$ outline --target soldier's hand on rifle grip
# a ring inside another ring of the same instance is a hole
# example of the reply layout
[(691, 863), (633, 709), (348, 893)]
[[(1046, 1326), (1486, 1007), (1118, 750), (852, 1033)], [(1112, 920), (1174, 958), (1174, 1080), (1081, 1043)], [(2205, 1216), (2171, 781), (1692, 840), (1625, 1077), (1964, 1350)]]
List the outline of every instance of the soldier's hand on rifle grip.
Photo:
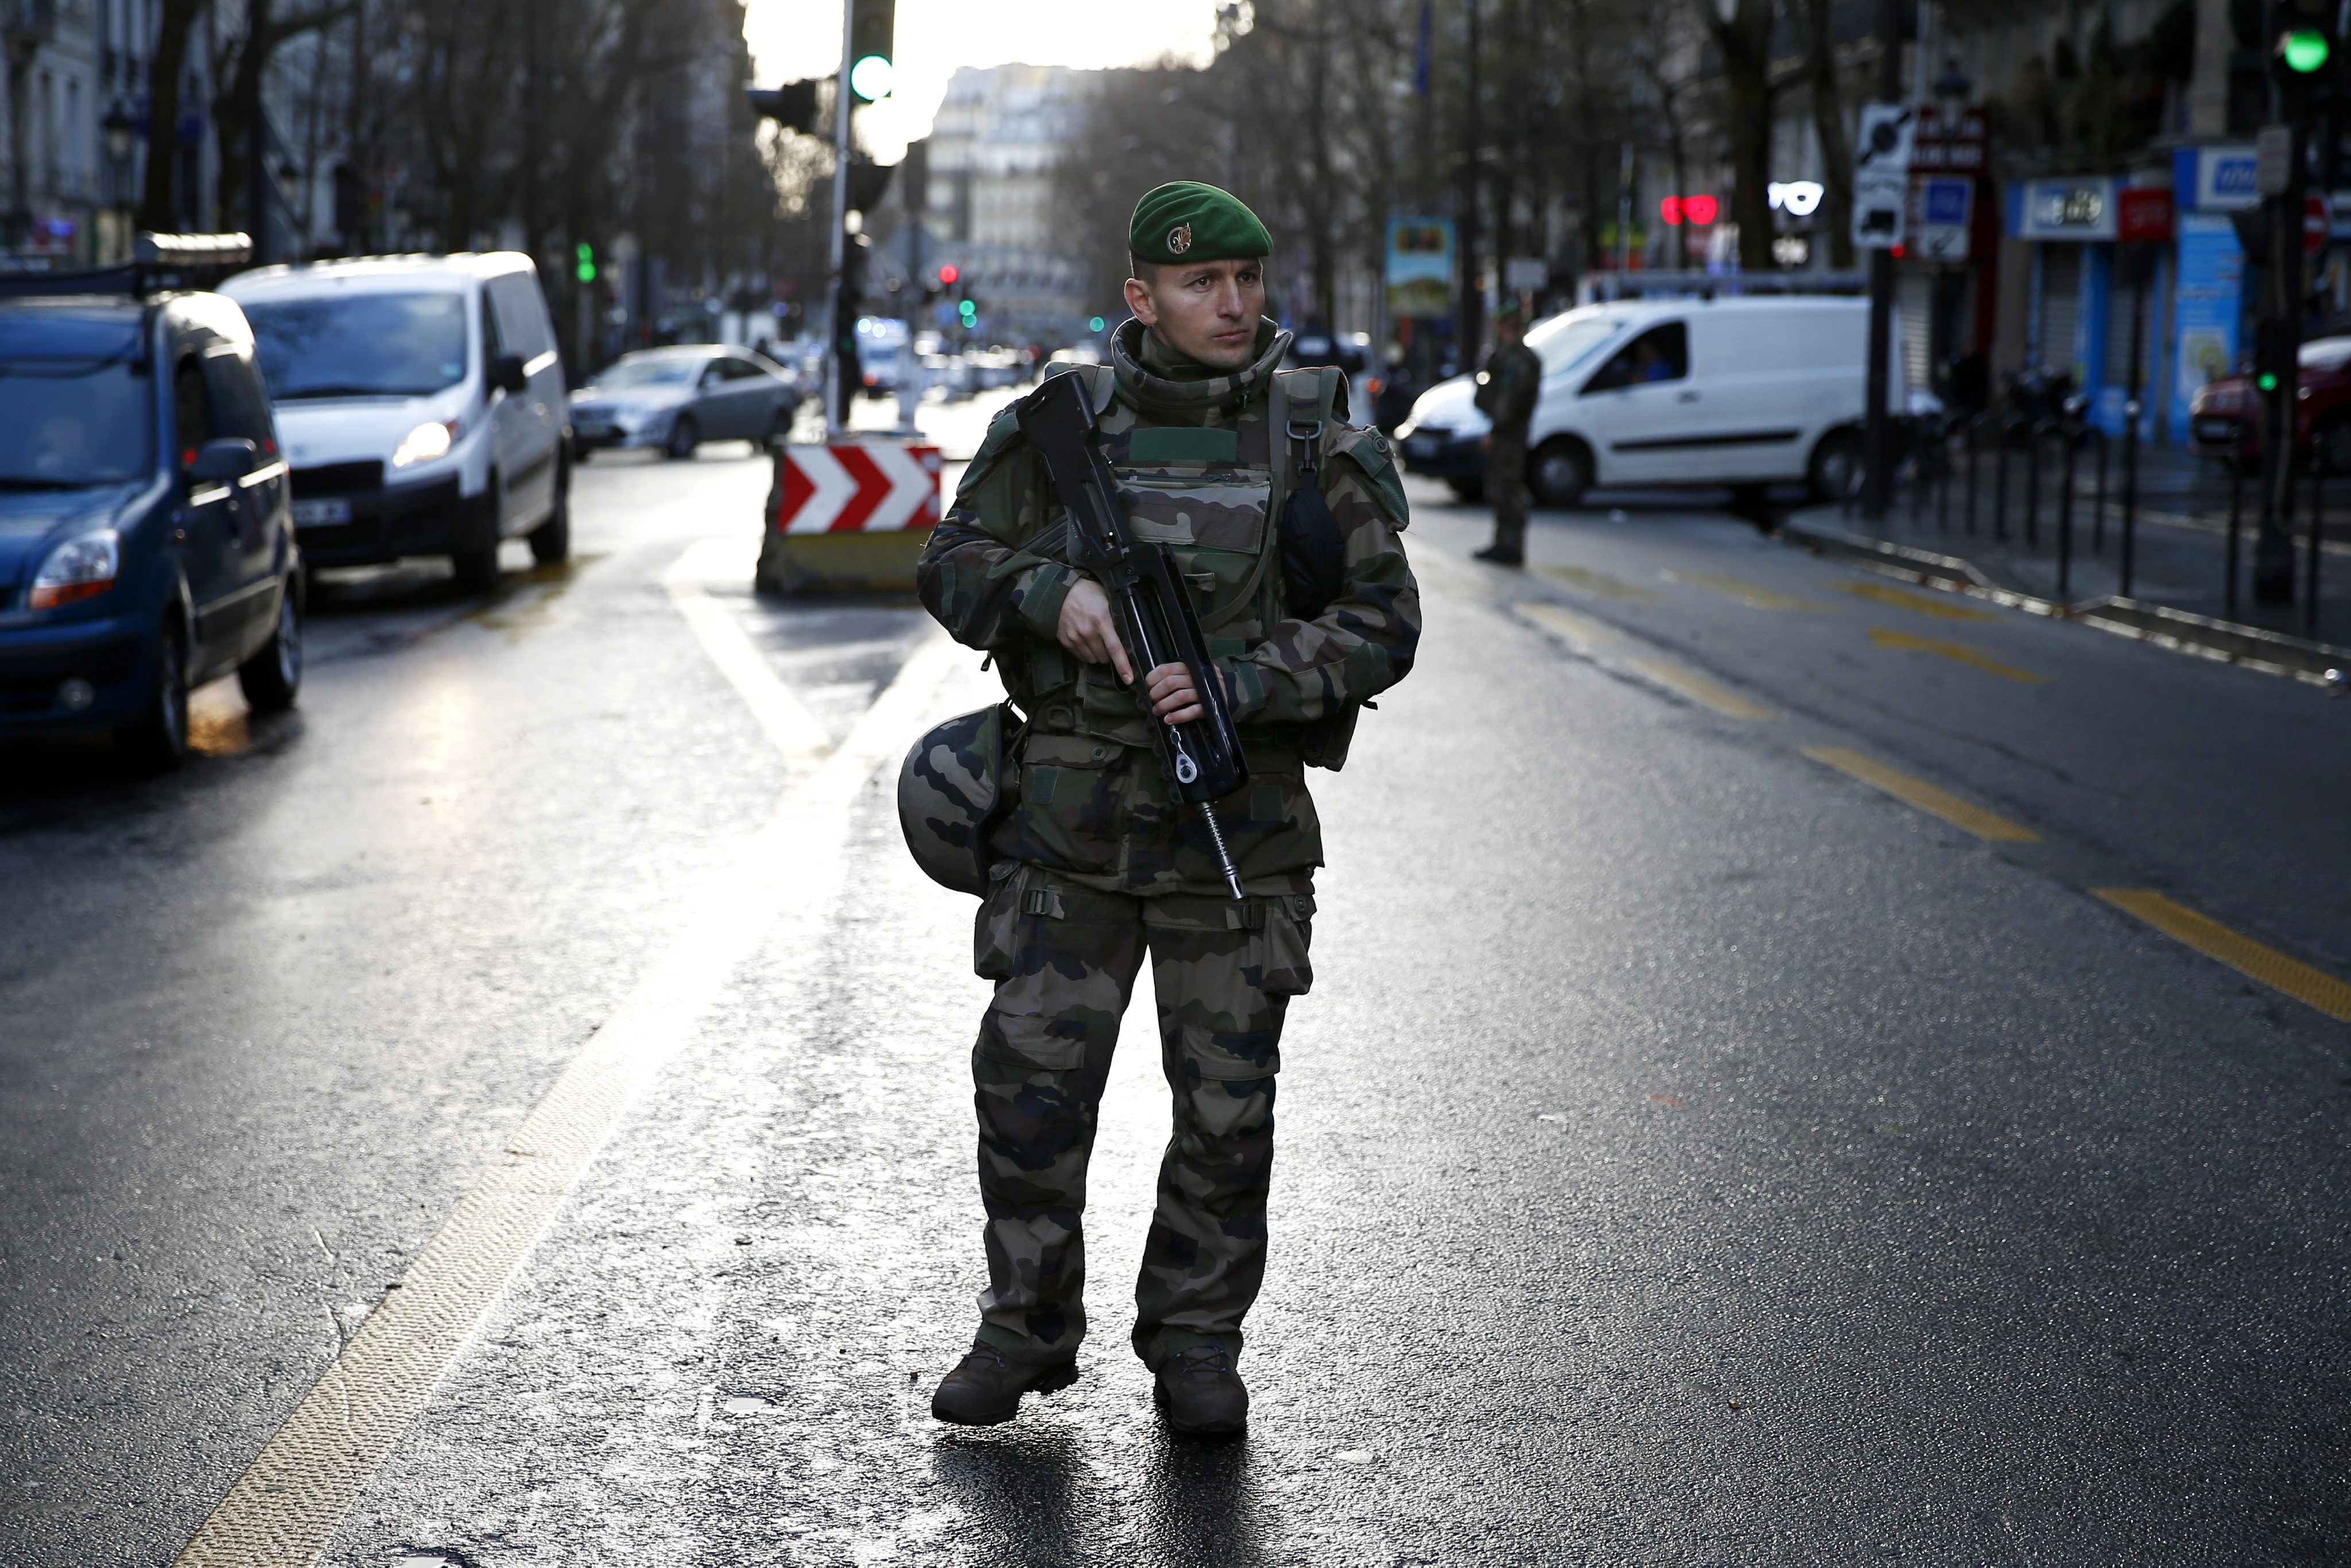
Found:
[(1154, 714), (1168, 725), (1180, 727), (1203, 717), (1205, 710), (1189, 668), (1180, 662), (1165, 664), (1147, 673), (1145, 680)]
[(1065, 648), (1089, 663), (1112, 664), (1122, 685), (1133, 685), (1134, 674), (1115, 626), (1105, 590), (1093, 580), (1081, 576), (1071, 581), (1059, 616), (1058, 638)]

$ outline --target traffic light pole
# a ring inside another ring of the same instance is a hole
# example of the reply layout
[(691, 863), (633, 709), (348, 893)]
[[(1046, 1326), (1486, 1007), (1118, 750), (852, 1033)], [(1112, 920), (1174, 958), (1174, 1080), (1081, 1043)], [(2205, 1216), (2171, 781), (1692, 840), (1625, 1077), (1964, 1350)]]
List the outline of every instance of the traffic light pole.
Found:
[(835, 168), (833, 179), (825, 369), (827, 435), (835, 439), (846, 432), (847, 419), (842, 371), (847, 226), (847, 206), (852, 95), (850, 80), (852, 59), (855, 5), (844, 0), (841, 65), (835, 78)]
[(2268, 369), (2274, 382), (2263, 397), (2262, 481), (2252, 571), (2253, 599), (2262, 603), (2287, 603), (2293, 599), (2294, 572), (2293, 549), (2286, 528), (2292, 517), (2301, 310), (2304, 210), (2308, 188), (2306, 118), (2298, 112), (2290, 118), (2293, 135), (2287, 187), (2275, 201), (2268, 312), (2271, 327), (2266, 366), (2257, 353), (2256, 373)]

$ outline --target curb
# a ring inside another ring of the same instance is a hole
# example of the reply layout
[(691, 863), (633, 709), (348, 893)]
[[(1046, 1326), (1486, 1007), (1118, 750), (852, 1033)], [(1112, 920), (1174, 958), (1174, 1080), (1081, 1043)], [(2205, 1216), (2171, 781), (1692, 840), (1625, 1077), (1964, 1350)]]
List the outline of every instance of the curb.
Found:
[(1788, 522), (1777, 531), (1784, 543), (1815, 553), (1838, 557), (1871, 570), (1924, 585), (1986, 599), (2036, 614), (2077, 621), (2099, 630), (2264, 673), (2289, 676), (2342, 691), (2343, 672), (2351, 671), (2351, 650), (2120, 596), (2109, 596), (2069, 605), (2001, 588), (1970, 560), (1837, 530)]

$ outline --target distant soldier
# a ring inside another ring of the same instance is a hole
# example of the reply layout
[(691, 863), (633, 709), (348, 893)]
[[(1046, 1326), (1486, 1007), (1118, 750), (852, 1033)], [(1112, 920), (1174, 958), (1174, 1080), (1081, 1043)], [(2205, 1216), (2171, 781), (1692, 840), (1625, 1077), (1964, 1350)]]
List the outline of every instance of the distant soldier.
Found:
[[(1155, 1375), (1155, 1395), (1177, 1433), (1226, 1437), (1244, 1430), (1249, 1397), (1238, 1372), (1243, 1322), (1263, 1279), (1280, 1040), (1289, 1000), (1309, 989), (1313, 876), (1323, 845), (1304, 769), (1341, 764), (1358, 707), (1408, 673), (1420, 632), (1417, 591), (1402, 546), (1405, 500), (1385, 437), (1343, 422), (1344, 377), (1334, 368), (1280, 371), (1292, 339), (1264, 316), (1269, 233), (1242, 203), (1215, 187), (1184, 181), (1151, 190), (1130, 221), (1129, 319), (1111, 338), (1107, 365), (1079, 368), (1098, 411), (1101, 447), (1136, 533), (1167, 546), (1195, 603), (1241, 735), (1251, 782), (1214, 806), (1247, 896), (1229, 898), (1198, 810), (1182, 807), (1155, 750), (1152, 725), (1189, 723), (1203, 710), (1186, 665), (1132, 668), (1103, 587), (1081, 571), (1058, 501), (1010, 407), (993, 423), (916, 570), (924, 603), (961, 643), (990, 651), (1019, 715), (1004, 783), (1017, 797), (989, 834), (967, 890), (981, 893), (976, 967), (996, 987), (973, 1053), (988, 1281), (973, 1349), (938, 1386), (932, 1409), (942, 1421), (977, 1425), (1010, 1419), (1024, 1395), (1068, 1385), (1085, 1329), (1081, 1222), (1089, 1155), (1121, 1018), (1145, 956), (1153, 968), (1162, 1063), (1176, 1107), (1137, 1289), (1133, 1347)], [(935, 845), (945, 861), (966, 841), (949, 833)], [(918, 860), (931, 835), (908, 829)]]
[(1478, 559), (1505, 566), (1522, 567), (1530, 501), (1527, 484), (1528, 439), (1531, 421), (1539, 397), (1541, 362), (1521, 341), (1522, 325), (1517, 300), (1503, 303), (1495, 321), (1499, 343), (1479, 377), (1474, 404), (1489, 417), (1492, 427), (1483, 444), (1487, 458), (1485, 495), (1494, 512), (1495, 528), (1492, 543), (1476, 553)]

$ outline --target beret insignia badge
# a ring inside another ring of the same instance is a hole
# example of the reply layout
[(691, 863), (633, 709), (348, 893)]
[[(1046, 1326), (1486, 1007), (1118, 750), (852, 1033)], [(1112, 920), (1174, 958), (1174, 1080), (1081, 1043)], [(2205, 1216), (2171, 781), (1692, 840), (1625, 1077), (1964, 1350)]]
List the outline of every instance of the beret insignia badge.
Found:
[(1184, 224), (1176, 226), (1169, 232), (1166, 242), (1166, 247), (1171, 254), (1181, 256), (1190, 248), (1193, 237), (1190, 224)]

